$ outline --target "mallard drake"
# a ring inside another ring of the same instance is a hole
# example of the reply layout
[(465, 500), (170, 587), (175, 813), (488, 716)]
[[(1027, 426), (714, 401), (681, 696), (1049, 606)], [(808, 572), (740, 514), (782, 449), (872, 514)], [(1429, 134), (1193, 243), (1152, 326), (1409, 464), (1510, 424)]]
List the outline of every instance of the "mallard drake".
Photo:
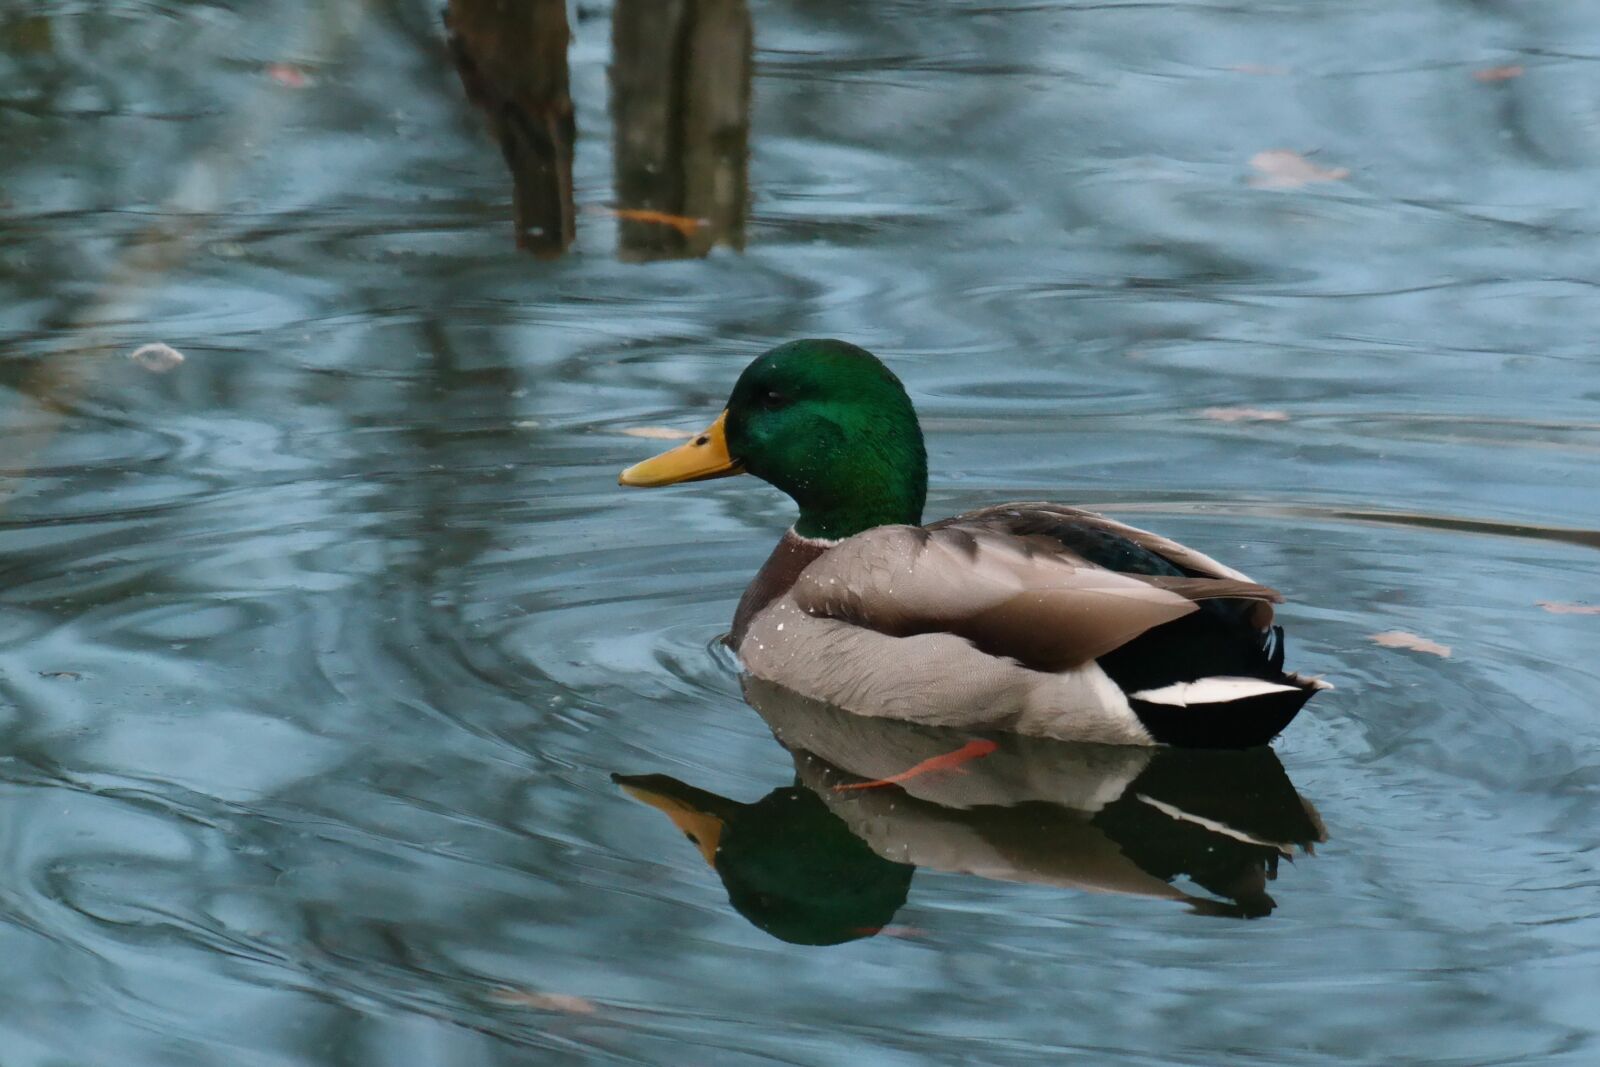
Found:
[(739, 375), (723, 414), (691, 441), (622, 471), (622, 486), (650, 487), (750, 473), (790, 495), (800, 513), (738, 602), (728, 640), (750, 674), (854, 713), (971, 730), (994, 730), (1088, 742), (1225, 747), (1263, 745), (1281, 731), (1322, 683), (1283, 671), (1284, 637), (1271, 618), (1281, 594), (1185, 545), (1089, 511), (1043, 502), (1005, 503), (922, 525), (927, 479), (925, 443), (911, 402), (899, 379), (873, 354), (843, 341), (812, 339), (791, 342), (762, 354)]

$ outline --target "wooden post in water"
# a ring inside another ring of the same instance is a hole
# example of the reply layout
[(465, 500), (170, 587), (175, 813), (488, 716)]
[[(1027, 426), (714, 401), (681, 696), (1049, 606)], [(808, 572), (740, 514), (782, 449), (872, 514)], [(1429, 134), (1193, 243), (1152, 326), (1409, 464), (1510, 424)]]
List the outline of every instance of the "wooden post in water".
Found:
[(572, 173), (575, 124), (569, 85), (568, 48), (570, 37), (565, 0), (450, 0), (445, 15), (451, 50), (468, 98), (483, 111), (514, 178), (513, 203), (517, 245), (541, 256), (560, 255), (575, 237)]
[(747, 162), (752, 59), (752, 26), (745, 0), (616, 0), (613, 15), (613, 58), (611, 70), (615, 184), (619, 213), (619, 256), (634, 260), (705, 256), (716, 242), (743, 249), (748, 193)]

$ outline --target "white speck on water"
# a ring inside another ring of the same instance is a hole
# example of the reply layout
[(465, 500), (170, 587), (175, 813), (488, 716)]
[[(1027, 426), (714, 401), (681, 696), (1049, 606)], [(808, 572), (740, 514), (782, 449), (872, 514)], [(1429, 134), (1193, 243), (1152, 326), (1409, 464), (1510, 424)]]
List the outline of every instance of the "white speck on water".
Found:
[(165, 373), (177, 367), (185, 362), (185, 356), (165, 343), (151, 343), (140, 346), (127, 357), (142, 368), (153, 373)]

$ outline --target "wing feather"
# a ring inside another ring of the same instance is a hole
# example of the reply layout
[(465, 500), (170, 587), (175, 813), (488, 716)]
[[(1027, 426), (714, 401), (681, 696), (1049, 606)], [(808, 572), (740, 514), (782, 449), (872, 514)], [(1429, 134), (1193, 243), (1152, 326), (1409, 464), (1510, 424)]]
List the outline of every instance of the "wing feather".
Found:
[[(937, 632), (956, 633), (987, 653), (1004, 656), (1039, 670), (1066, 670), (1111, 652), (1156, 626), (1195, 612), (1197, 600), (1253, 600), (1265, 611), (1283, 598), (1276, 591), (1173, 541), (1075, 509), (1046, 503), (992, 508), (933, 526), (885, 526), (851, 537), (806, 567), (794, 586), (795, 602), (808, 614), (847, 622), (898, 637)], [(1169, 558), (1184, 574), (1125, 574), (1093, 564), (1047, 533), (1015, 533), (1005, 526), (1017, 509), (1046, 509), (1055, 522), (1091, 523), (1121, 536), (1142, 535), (1141, 547)]]
[(1160, 557), (1193, 576), (1250, 581), (1247, 576), (1205, 554), (1164, 536), (1126, 524), (1091, 511), (1047, 502), (1019, 502), (977, 509), (943, 522), (955, 525), (1034, 533), (1043, 531), (1052, 523), (1100, 531), (1119, 536)]
[(986, 651), (1040, 670), (1065, 670), (1102, 656), (1152, 628), (1196, 611), (1196, 600), (1214, 597), (1273, 600), (1275, 592), (1244, 580), (1122, 574), (1094, 565), (1049, 538), (1013, 535), (978, 523), (934, 528), (884, 526), (847, 539), (805, 569), (792, 589), (797, 604), (810, 615), (841, 620), (895, 636), (948, 631)]

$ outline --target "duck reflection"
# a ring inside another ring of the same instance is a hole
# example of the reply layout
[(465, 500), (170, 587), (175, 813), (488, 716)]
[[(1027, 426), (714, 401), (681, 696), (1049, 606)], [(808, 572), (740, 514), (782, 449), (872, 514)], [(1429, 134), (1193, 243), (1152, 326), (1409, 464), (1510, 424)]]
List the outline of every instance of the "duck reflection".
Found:
[[(1326, 839), (1318, 814), (1296, 791), (1270, 748), (1230, 751), (1085, 745), (1008, 735), (974, 744), (967, 736), (849, 714), (751, 678), (745, 694), (795, 760), (795, 781), (752, 803), (741, 803), (663, 775), (613, 776), (629, 795), (662, 811), (694, 843), (721, 878), (734, 908), (762, 930), (786, 941), (820, 946), (877, 934), (905, 901), (916, 866), (995, 879), (1178, 901), (1200, 914), (1249, 918), (1268, 916), (1276, 906), (1265, 885), (1276, 876), (1279, 862)], [(1215, 896), (1187, 892), (1173, 883), (1181, 877)]]
[[(742, 250), (748, 194), (747, 161), (753, 54), (752, 31), (746, 0), (616, 0), (612, 20), (611, 104), (619, 257), (632, 261), (704, 256), (718, 243)], [(575, 238), (573, 157), (576, 134), (568, 64), (570, 36), (566, 0), (450, 0), (444, 16), (452, 54), (468, 99), (483, 112), (511, 171), (517, 246), (549, 257), (564, 252)]]

